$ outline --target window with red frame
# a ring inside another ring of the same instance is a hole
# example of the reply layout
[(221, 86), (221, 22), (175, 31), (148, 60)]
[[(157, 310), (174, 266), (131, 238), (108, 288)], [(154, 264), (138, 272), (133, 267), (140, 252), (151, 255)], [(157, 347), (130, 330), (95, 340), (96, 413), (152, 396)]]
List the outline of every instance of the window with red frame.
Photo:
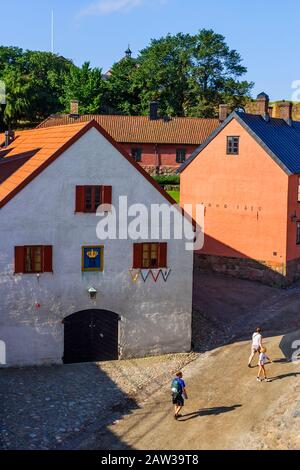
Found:
[(133, 269), (152, 269), (167, 268), (167, 243), (139, 243), (134, 244)]
[(16, 246), (15, 249), (15, 273), (33, 274), (36, 273), (53, 272), (52, 265), (52, 246)]
[(112, 205), (112, 186), (93, 186), (87, 185), (85, 186), (76, 186), (76, 212), (89, 213), (95, 213), (100, 205), (103, 204)]

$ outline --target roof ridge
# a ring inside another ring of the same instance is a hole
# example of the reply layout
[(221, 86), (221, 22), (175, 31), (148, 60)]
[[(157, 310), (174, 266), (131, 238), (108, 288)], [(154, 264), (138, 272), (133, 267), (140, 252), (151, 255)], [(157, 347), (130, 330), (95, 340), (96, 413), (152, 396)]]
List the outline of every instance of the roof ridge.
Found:
[[(118, 151), (139, 173), (143, 175), (146, 180), (172, 205), (176, 204), (175, 200), (163, 189), (160, 186), (140, 165), (132, 158), (123, 149), (107, 132), (95, 119), (85, 122), (77, 123), (73, 127), (78, 127), (72, 133), (68, 133), (64, 141), (59, 139), (57, 148), (50, 146), (42, 146), (39, 151), (22, 166), (9, 176), (0, 186), (0, 209), (11, 199), (63, 153), (67, 150), (87, 132), (91, 129), (94, 128)], [(33, 129), (29, 133), (57, 133), (57, 127)], [(60, 126), (60, 132), (63, 128), (70, 129), (70, 125)], [(32, 144), (36, 146), (38, 142), (34, 140)], [(20, 152), (20, 148), (18, 149), (16, 145), (14, 148)]]
[(182, 164), (178, 171), (179, 174), (184, 171), (190, 164), (221, 131), (235, 118), (240, 124), (256, 141), (277, 164), (284, 171), (289, 175), (300, 173), (300, 159), (298, 155), (300, 154), (300, 122), (298, 126), (297, 121), (293, 121), (293, 126), (291, 126), (282, 118), (272, 118), (267, 121), (261, 115), (241, 112), (237, 111), (233, 111), (227, 118), (208, 138), (207, 140), (196, 149), (186, 162)]

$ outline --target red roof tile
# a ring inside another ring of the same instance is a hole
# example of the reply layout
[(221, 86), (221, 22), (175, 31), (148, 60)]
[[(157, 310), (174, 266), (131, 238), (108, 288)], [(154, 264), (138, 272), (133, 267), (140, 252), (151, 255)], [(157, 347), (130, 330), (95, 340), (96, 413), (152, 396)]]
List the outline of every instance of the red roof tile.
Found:
[(18, 132), (14, 141), (4, 149), (10, 151), (1, 159), (8, 163), (11, 157), (11, 162), (15, 161), (15, 157), (26, 154), (26, 152), (32, 152), (33, 156), (20, 167), (5, 179), (0, 186), (0, 208), (4, 206), (9, 200), (36, 177), (41, 172), (92, 127), (96, 128), (128, 161), (139, 172), (172, 204), (176, 203), (151, 177), (133, 158), (128, 155), (96, 121), (90, 121), (88, 122), (81, 122), (74, 124), (50, 127), (46, 127)]
[(145, 143), (191, 145), (200, 145), (219, 125), (219, 121), (215, 119), (189, 118), (172, 118), (166, 121), (162, 119), (156, 120), (151, 120), (146, 116), (131, 116), (109, 115), (84, 115), (77, 117), (73, 117), (69, 115), (52, 115), (37, 127), (44, 128), (90, 121), (92, 119), (99, 123), (118, 143)]

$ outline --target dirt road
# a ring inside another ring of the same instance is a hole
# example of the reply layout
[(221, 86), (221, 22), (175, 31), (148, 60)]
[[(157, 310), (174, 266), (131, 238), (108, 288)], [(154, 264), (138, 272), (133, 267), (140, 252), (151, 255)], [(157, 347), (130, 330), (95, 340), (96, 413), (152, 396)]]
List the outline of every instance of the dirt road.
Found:
[[(249, 343), (235, 343), (205, 354), (184, 369), (184, 375), (189, 395), (182, 418), (177, 421), (173, 419), (169, 387), (159, 391), (145, 402), (143, 406), (109, 427), (109, 433), (105, 432), (95, 437), (93, 448), (110, 449), (120, 449), (125, 448), (154, 450), (191, 449), (300, 449), (300, 404), (299, 400), (300, 382), (300, 365), (284, 361), (279, 345), (281, 337), (272, 337), (265, 341), (270, 357), (277, 362), (268, 366), (272, 383), (260, 383), (256, 381), (257, 368), (248, 369)], [(110, 436), (114, 436), (113, 442)]]

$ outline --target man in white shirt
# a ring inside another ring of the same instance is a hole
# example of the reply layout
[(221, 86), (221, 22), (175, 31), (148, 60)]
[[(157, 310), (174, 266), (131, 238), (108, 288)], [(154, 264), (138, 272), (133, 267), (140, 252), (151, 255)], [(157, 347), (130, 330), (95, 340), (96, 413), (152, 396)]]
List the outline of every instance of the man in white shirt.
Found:
[(252, 366), (251, 364), (253, 359), (258, 352), (259, 354), (263, 346), (262, 345), (262, 330), (261, 328), (257, 328), (255, 333), (253, 334), (252, 339), (251, 354), (249, 358), (248, 367), (251, 368)]

